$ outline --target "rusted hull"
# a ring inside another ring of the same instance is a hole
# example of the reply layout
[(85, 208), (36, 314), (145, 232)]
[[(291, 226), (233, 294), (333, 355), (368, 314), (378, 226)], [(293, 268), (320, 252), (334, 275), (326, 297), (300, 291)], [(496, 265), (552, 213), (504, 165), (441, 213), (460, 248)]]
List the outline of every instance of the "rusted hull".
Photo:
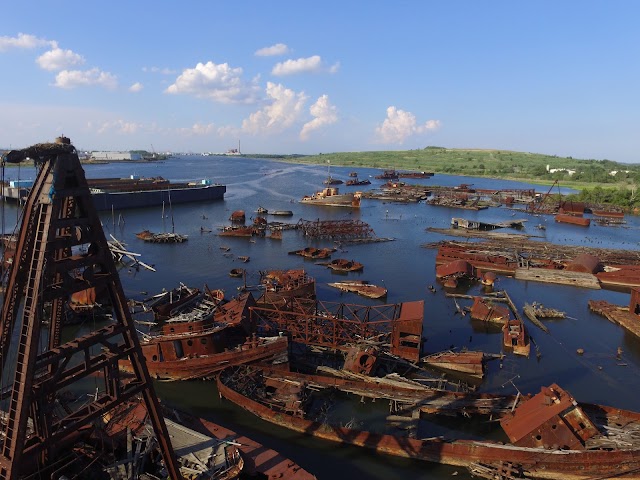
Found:
[(591, 212), (596, 216), (614, 218), (624, 218), (625, 214), (624, 212), (620, 211), (595, 210)]
[(163, 297), (151, 305), (151, 307), (157, 319), (160, 320), (169, 318), (171, 311), (188, 303), (196, 299), (200, 293), (200, 290), (196, 288), (192, 289), (188, 289), (187, 287), (182, 287), (175, 289), (171, 292), (167, 292), (164, 297)]
[(360, 207), (362, 193), (360, 192), (341, 194), (338, 193), (338, 189), (334, 187), (329, 187), (311, 196), (306, 196), (301, 199), (300, 203), (305, 204), (337, 207), (358, 208)]
[[(223, 369), (229, 366), (250, 363), (260, 361), (271, 361), (286, 356), (288, 348), (288, 342), (286, 337), (280, 337), (269, 341), (260, 340), (253, 343), (249, 341), (235, 348), (229, 349), (222, 352), (208, 355), (185, 357), (174, 360), (156, 361), (145, 356), (148, 369), (151, 376), (156, 379), (168, 381), (187, 380), (199, 378), (210, 378)], [(119, 363), (120, 370), (129, 373), (133, 373), (133, 368), (130, 361), (124, 360)], [(142, 351), (146, 354), (145, 344)], [(161, 343), (164, 341), (159, 339), (157, 343)], [(174, 342), (172, 340), (166, 340), (166, 342)]]
[(234, 442), (241, 452), (244, 462), (242, 473), (251, 477), (263, 477), (269, 479), (298, 480), (313, 480), (317, 478), (290, 459), (285, 457), (276, 451), (272, 450), (249, 438), (205, 419), (194, 417), (183, 412), (179, 412), (179, 417), (182, 424), (202, 433), (210, 435), (220, 440)]
[(376, 299), (386, 297), (387, 293), (387, 289), (385, 288), (370, 284), (355, 283), (347, 282), (334, 282), (332, 283), (328, 283), (329, 286), (340, 289), (342, 291), (356, 293), (363, 296)]
[(335, 271), (341, 272), (360, 271), (364, 269), (364, 265), (358, 262), (351, 260), (351, 261), (343, 259), (335, 259), (328, 264), (327, 267)]
[(572, 215), (568, 214), (557, 214), (555, 217), (555, 221), (560, 223), (564, 223), (577, 225), (582, 226), (590, 226), (590, 219), (585, 217)]
[[(640, 479), (640, 450), (617, 451), (553, 450), (522, 447), (486, 441), (462, 440), (445, 441), (438, 437), (424, 440), (339, 427), (308, 420), (279, 411), (277, 412), (258, 402), (244, 396), (225, 385), (219, 376), (217, 382), (219, 393), (224, 397), (266, 421), (302, 433), (330, 441), (367, 448), (383, 454), (463, 467), (468, 467), (475, 463), (481, 463), (499, 466), (506, 461), (519, 465), (527, 472), (527, 478), (581, 480), (602, 476), (606, 478), (628, 472), (623, 478)], [(609, 413), (619, 412), (625, 416), (632, 416), (636, 421), (640, 420), (639, 414), (603, 407), (597, 407)]]
[(484, 356), (483, 352), (449, 352), (430, 355), (421, 359), (423, 363), (438, 369), (466, 374), (481, 378), (484, 376)]

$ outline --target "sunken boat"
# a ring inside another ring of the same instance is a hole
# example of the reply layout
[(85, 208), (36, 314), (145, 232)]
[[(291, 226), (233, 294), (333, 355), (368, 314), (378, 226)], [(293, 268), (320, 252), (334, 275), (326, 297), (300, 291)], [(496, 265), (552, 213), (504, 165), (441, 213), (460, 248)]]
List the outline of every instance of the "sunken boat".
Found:
[(333, 282), (327, 284), (330, 286), (336, 288), (344, 292), (349, 292), (356, 293), (365, 297), (377, 299), (386, 297), (388, 292), (386, 288), (372, 284), (365, 280), (349, 280), (351, 281)]
[(335, 259), (326, 264), (328, 268), (334, 271), (341, 272), (345, 273), (355, 271), (361, 271), (365, 268), (363, 264), (354, 260), (350, 260), (341, 258), (339, 259)]
[(196, 300), (200, 293), (199, 288), (192, 288), (180, 282), (179, 286), (167, 291), (164, 291), (159, 294), (155, 295), (145, 302), (147, 308), (150, 308), (153, 312), (156, 320), (166, 320), (171, 316), (171, 312), (180, 307), (192, 301)]
[(261, 278), (260, 283), (264, 293), (257, 299), (257, 304), (262, 305), (283, 305), (295, 298), (302, 299), (315, 299), (316, 295), (316, 285), (315, 278), (308, 275), (304, 269), (292, 269), (288, 270), (272, 270), (261, 273)]
[(311, 195), (305, 195), (300, 201), (300, 203), (310, 205), (316, 205), (338, 207), (359, 208), (361, 203), (362, 193), (358, 192), (340, 194), (338, 187), (327, 187)]
[[(142, 352), (152, 377), (163, 381), (186, 380), (201, 378), (210, 378), (226, 366), (259, 361), (286, 361), (288, 346), (287, 337), (278, 336), (261, 338), (251, 333), (248, 317), (250, 308), (256, 304), (252, 294), (248, 292), (224, 304), (219, 301), (202, 301), (190, 309), (166, 320), (158, 333), (142, 334), (140, 341)], [(118, 364), (121, 370), (128, 373), (133, 373), (133, 366), (129, 360), (123, 360)]]
[[(372, 449), (378, 453), (475, 469), (480, 465), (495, 471), (508, 467), (514, 474), (511, 478), (582, 480), (597, 478), (638, 478), (640, 470), (640, 440), (637, 434), (640, 423), (640, 414), (607, 406), (578, 403), (571, 395), (556, 384), (546, 387), (534, 396), (507, 396), (463, 393), (462, 397), (450, 396), (441, 391), (411, 393), (399, 386), (381, 386), (381, 382), (359, 382), (351, 379), (342, 384), (336, 378), (322, 382), (316, 377), (294, 381), (290, 375), (266, 370), (255, 366), (243, 366), (224, 369), (217, 379), (218, 389), (222, 396), (264, 420), (292, 430), (326, 440)], [(367, 397), (390, 399), (390, 405), (404, 404), (390, 416), (388, 409), (380, 404), (376, 420), (368, 410), (366, 422), (370, 429), (355, 429), (342, 426), (349, 420), (352, 425), (354, 412), (363, 411), (357, 406)], [(455, 414), (463, 417), (460, 434), (447, 438), (429, 431), (438, 428), (428, 420), (438, 413)], [(486, 431), (476, 435), (469, 428), (467, 417), (474, 414), (498, 416), (500, 422), (494, 422), (494, 434), (499, 440), (486, 440)], [(353, 402), (345, 419), (336, 405)], [(426, 400), (435, 396), (437, 401)]]
[(302, 256), (306, 258), (315, 259), (323, 259), (328, 258), (337, 250), (334, 248), (324, 248), (310, 247), (306, 247), (302, 249), (289, 252), (289, 254)]
[(188, 240), (188, 235), (183, 234), (179, 234), (172, 232), (154, 233), (148, 230), (143, 230), (143, 231), (136, 233), (136, 237), (146, 242), (155, 243), (181, 243)]

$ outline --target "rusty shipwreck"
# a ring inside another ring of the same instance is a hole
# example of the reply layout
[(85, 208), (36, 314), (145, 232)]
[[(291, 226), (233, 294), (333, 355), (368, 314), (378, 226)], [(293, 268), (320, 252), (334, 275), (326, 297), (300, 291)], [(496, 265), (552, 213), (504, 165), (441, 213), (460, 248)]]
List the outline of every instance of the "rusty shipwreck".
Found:
[[(640, 441), (637, 435), (640, 424), (640, 413), (598, 405), (580, 404), (566, 391), (554, 384), (531, 396), (510, 396), (462, 394), (458, 397), (440, 392), (410, 390), (402, 386), (352, 380), (341, 382), (335, 379), (322, 380), (319, 376), (297, 377), (256, 367), (245, 366), (225, 369), (217, 379), (218, 388), (221, 395), (262, 419), (298, 432), (331, 441), (363, 447), (384, 454), (465, 467), (471, 470), (481, 467), (496, 471), (507, 469), (514, 474), (508, 478), (531, 478), (577, 480), (614, 477), (637, 478), (640, 473)], [(447, 438), (430, 432), (429, 415), (440, 413), (465, 416), (480, 415), (500, 418), (500, 427), (493, 427), (498, 440), (485, 440), (485, 434), (476, 435), (467, 428), (456, 437)], [(381, 417), (355, 420), (351, 417), (365, 397), (389, 400), (395, 414), (390, 416), (388, 409), (380, 407), (377, 413)], [(331, 408), (339, 402), (355, 402), (348, 418), (341, 418), (339, 409)], [(365, 421), (372, 425), (370, 430), (344, 427), (347, 422), (363, 425)], [(405, 428), (396, 428), (399, 422)]]

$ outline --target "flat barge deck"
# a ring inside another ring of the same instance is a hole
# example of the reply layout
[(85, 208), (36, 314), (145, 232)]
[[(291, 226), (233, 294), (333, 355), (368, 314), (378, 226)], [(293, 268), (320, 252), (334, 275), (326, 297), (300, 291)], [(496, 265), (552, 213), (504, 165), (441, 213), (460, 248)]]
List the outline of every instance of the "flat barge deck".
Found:
[[(194, 202), (203, 202), (223, 199), (226, 192), (226, 185), (214, 184), (207, 180), (203, 180), (199, 182), (177, 182), (173, 183), (161, 177), (155, 178), (112, 178), (86, 179), (92, 195), (93, 202), (97, 210), (117, 210), (129, 208), (143, 208), (161, 206), (163, 203), (167, 205)], [(7, 201), (17, 201), (26, 199), (31, 185), (14, 185), (4, 185), (3, 194)]]

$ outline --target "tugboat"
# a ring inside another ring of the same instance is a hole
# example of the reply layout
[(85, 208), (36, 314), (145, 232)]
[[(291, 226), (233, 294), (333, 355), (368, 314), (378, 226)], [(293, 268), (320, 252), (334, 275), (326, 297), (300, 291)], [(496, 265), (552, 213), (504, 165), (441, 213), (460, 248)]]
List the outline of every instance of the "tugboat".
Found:
[(319, 205), (339, 207), (359, 208), (362, 196), (362, 192), (340, 194), (338, 188), (334, 187), (328, 187), (310, 196), (304, 196), (300, 201), (300, 203), (312, 205)]

